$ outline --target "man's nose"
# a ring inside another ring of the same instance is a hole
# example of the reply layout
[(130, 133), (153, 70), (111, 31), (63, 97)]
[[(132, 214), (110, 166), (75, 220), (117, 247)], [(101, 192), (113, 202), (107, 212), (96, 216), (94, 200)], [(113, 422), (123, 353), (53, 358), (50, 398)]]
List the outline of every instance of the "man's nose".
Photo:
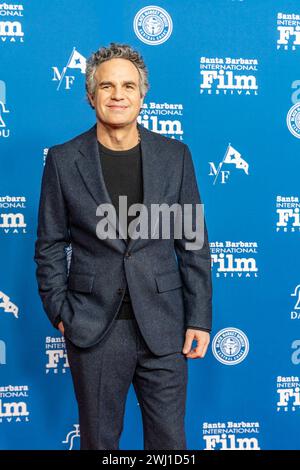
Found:
[(119, 100), (123, 99), (123, 93), (121, 85), (119, 88), (119, 86), (115, 86), (113, 89), (113, 91), (111, 97), (112, 99)]

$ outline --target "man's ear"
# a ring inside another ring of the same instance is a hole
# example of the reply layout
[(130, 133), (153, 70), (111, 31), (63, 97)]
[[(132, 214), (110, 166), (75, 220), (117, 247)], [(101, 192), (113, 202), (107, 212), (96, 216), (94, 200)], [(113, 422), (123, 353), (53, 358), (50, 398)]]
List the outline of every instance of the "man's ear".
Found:
[(94, 101), (94, 100), (91, 94), (90, 93), (86, 93), (88, 94), (88, 98), (90, 103), (93, 108), (95, 108)]

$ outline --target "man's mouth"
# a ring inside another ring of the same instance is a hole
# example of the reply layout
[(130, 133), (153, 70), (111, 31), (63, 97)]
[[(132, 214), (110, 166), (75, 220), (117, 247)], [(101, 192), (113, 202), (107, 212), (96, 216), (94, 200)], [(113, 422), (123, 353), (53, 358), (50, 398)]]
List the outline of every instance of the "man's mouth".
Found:
[(112, 109), (126, 109), (127, 107), (128, 106), (113, 105), (111, 105), (107, 106)]

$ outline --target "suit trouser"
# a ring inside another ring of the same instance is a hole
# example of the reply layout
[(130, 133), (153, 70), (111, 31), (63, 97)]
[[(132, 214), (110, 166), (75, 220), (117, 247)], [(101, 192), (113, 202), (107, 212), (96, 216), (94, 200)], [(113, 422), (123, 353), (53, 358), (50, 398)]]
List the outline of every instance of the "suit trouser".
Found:
[(122, 433), (126, 399), (129, 388), (132, 382), (141, 409), (144, 435), (144, 449), (164, 450), (175, 449), (186, 449), (185, 424), (186, 391), (188, 370), (187, 359), (183, 353), (178, 352), (162, 356), (155, 356), (148, 348), (142, 337), (136, 320), (117, 319), (106, 337), (98, 344), (89, 348), (79, 348), (65, 338), (67, 351), (79, 413), (79, 419), (81, 439), (80, 449), (105, 449), (112, 450), (119, 449), (119, 440)]

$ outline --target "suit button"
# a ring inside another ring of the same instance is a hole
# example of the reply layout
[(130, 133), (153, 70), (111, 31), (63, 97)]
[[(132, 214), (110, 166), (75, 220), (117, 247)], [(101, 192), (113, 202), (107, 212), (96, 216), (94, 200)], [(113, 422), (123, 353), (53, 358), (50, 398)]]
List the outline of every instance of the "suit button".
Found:
[(118, 294), (122, 294), (123, 292), (123, 288), (118, 288), (117, 290)]
[(130, 258), (132, 256), (130, 252), (126, 252), (125, 255), (126, 258)]

